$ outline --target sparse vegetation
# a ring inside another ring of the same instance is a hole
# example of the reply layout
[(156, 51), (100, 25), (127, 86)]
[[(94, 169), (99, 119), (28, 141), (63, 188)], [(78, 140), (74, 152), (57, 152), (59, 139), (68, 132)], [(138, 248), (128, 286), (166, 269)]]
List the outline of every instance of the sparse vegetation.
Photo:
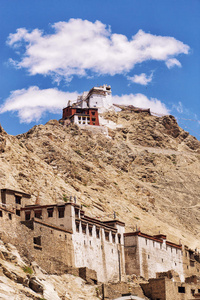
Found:
[(25, 266), (22, 268), (24, 272), (31, 275), (32, 273), (33, 275), (33, 271), (31, 267), (29, 266)]

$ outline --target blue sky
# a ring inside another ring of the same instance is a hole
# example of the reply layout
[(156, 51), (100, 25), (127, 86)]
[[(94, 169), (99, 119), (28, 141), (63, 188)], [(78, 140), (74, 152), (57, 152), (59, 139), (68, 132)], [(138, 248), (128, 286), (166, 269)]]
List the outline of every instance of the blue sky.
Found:
[(50, 119), (60, 119), (63, 107), (67, 105), (68, 99), (76, 99), (77, 95), (88, 90), (94, 86), (106, 83), (111, 85), (114, 102), (131, 104), (142, 107), (151, 107), (152, 111), (163, 114), (170, 113), (176, 117), (180, 126), (200, 139), (200, 111), (199, 106), (200, 82), (200, 0), (124, 0), (91, 1), (75, 0), (71, 1), (63, 0), (36, 0), (32, 1), (26, 0), (13, 1), (9, 0), (0, 0), (0, 42), (1, 46), (0, 57), (0, 123), (7, 132), (14, 135), (25, 132), (36, 124), (44, 124)]

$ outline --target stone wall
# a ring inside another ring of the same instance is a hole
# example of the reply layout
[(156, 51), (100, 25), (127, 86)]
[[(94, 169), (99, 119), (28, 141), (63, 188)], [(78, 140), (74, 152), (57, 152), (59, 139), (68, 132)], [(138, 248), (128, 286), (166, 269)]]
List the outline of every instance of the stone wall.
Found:
[(200, 294), (198, 294), (200, 285), (198, 284), (188, 284), (184, 283), (176, 282), (168, 278), (161, 278), (157, 279), (150, 279), (148, 284), (141, 284), (141, 286), (144, 292), (145, 296), (146, 296), (153, 300), (185, 300), (200, 299)]

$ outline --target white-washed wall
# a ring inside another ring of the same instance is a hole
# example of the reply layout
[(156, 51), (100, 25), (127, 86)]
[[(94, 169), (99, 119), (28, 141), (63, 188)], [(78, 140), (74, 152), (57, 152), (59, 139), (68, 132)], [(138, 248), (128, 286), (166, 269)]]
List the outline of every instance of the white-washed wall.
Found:
[(182, 256), (182, 252), (180, 249), (167, 245), (165, 240), (161, 243), (153, 240), (138, 236), (139, 258), (141, 268), (140, 273), (141, 276), (151, 278), (156, 277), (156, 272), (164, 272), (172, 269), (178, 273), (182, 282), (184, 280), (183, 263)]
[[(116, 232), (115, 234), (115, 241), (113, 241), (112, 234), (109, 230), (109, 241), (106, 240), (105, 236), (105, 232), (103, 228), (100, 228), (100, 234), (97, 238), (96, 225), (92, 225), (92, 236), (90, 233), (88, 223), (86, 226), (86, 234), (82, 230), (82, 221), (80, 221), (79, 226), (79, 232), (78, 232), (74, 221), (74, 225), (72, 238), (74, 246), (75, 267), (87, 267), (96, 271), (98, 280), (102, 282), (113, 281), (119, 281), (119, 272), (120, 270), (123, 276), (124, 264), (124, 246), (118, 244), (118, 237)], [(123, 228), (121, 231), (123, 236)], [(124, 242), (122, 238), (121, 243)], [(120, 260), (120, 267), (119, 264), (119, 258)]]

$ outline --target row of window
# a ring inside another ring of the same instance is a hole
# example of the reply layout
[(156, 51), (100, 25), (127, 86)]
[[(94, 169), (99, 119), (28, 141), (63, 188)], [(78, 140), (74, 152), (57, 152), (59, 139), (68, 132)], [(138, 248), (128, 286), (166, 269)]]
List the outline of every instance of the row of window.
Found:
[[(169, 248), (171, 248), (171, 252), (173, 252), (173, 248), (169, 246), (166, 245), (166, 250)], [(148, 241), (146, 238), (145, 241), (146, 245), (148, 245)], [(159, 243), (160, 244), (160, 249), (162, 249), (162, 243)], [(153, 247), (155, 247), (155, 241), (153, 241)], [(176, 247), (176, 255), (178, 253), (178, 249)], [(157, 243), (157, 244), (158, 244), (158, 243)]]
[[(80, 223), (81, 222), (76, 221), (76, 232), (80, 232), (82, 231), (83, 234), (87, 234), (87, 224), (81, 223), (81, 226)], [(88, 225), (88, 232), (89, 236), (93, 236), (93, 227), (92, 225)], [(105, 231), (107, 230), (103, 231), (105, 232), (105, 239), (106, 241), (110, 241), (110, 236), (109, 231)], [(97, 227), (95, 228), (96, 238), (100, 238), (100, 228)], [(116, 234), (114, 233), (112, 233), (112, 242), (115, 243), (116, 241)], [(119, 245), (121, 242), (121, 234), (117, 234), (118, 240)], [(81, 227), (81, 231), (80, 229), (80, 225)]]
[[(58, 218), (64, 218), (64, 216), (65, 208), (63, 207), (59, 207), (58, 210)], [(53, 217), (54, 209), (55, 208), (47, 208), (47, 217), (49, 218)], [(42, 210), (37, 210), (39, 211), (34, 211), (34, 217), (37, 218), (42, 218)], [(31, 212), (30, 211), (26, 211), (25, 214), (25, 220), (30, 220), (31, 216)]]

